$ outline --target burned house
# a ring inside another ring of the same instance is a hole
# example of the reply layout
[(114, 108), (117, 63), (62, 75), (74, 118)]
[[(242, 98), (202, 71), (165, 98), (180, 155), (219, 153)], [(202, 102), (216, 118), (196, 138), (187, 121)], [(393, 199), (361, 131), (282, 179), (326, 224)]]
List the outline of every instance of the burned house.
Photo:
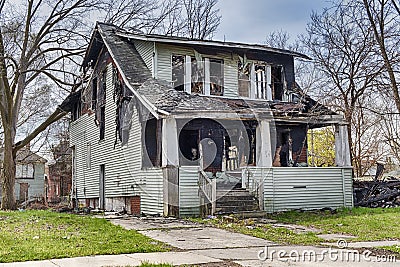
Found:
[[(70, 138), (73, 155), (73, 196), (81, 205), (136, 214), (141, 213), (180, 216), (196, 216), (203, 214), (256, 210), (273, 211), (302, 208), (307, 209), (352, 206), (352, 179), (346, 126), (342, 117), (321, 105), (302, 92), (295, 81), (294, 58), (307, 56), (295, 52), (258, 45), (199, 40), (129, 32), (108, 24), (97, 23), (83, 62), (84, 77), (76, 89), (77, 100), (73, 104)], [(332, 125), (336, 126), (336, 166), (331, 168), (307, 167), (307, 130)]]

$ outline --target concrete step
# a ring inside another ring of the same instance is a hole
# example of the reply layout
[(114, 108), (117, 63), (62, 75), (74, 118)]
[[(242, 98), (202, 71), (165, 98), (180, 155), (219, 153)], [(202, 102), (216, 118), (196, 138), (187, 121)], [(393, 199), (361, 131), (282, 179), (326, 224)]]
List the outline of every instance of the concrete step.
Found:
[(251, 195), (249, 191), (245, 189), (221, 189), (217, 188), (217, 196), (236, 196), (247, 195)]
[(247, 190), (243, 189), (224, 190), (218, 189), (217, 193), (216, 212), (220, 214), (233, 214), (246, 212), (255, 211), (259, 210), (259, 206), (258, 199)]
[(258, 205), (254, 205), (252, 206), (228, 206), (216, 207), (216, 212), (221, 214), (222, 213), (235, 213), (247, 211), (254, 211), (258, 210)]

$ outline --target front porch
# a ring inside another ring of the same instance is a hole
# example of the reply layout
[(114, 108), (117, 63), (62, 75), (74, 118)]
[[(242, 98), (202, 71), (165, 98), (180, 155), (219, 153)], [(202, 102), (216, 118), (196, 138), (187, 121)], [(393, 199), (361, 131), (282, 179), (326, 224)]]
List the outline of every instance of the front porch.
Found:
[[(182, 217), (221, 213), (242, 212), (250, 209), (271, 212), (293, 209), (311, 209), (349, 207), (353, 206), (352, 189), (352, 175), (347, 138), (347, 126), (340, 120), (331, 118), (306, 123), (299, 121), (279, 121), (272, 118), (261, 120), (191, 119), (180, 120), (173, 117), (163, 121), (162, 141), (163, 145), (162, 156), (164, 175), (164, 215), (169, 215)], [(335, 167), (307, 167), (307, 148), (306, 139), (308, 129), (322, 127), (328, 125), (335, 125), (335, 142), (336, 160)]]

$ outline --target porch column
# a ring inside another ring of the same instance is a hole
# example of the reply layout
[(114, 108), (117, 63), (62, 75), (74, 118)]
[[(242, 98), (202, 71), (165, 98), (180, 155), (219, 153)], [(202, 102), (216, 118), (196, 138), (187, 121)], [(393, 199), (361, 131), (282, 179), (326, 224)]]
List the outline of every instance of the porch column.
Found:
[(175, 118), (167, 118), (163, 120), (162, 131), (162, 167), (173, 166), (179, 166), (179, 157), (178, 152), (179, 146), (178, 141), (177, 126)]
[(348, 139), (348, 134), (347, 125), (346, 125), (339, 124), (335, 125), (335, 165), (341, 167), (347, 166), (351, 166), (350, 151)]
[(162, 156), (163, 178), (163, 200), (164, 216), (179, 216), (179, 170), (178, 168), (179, 164), (179, 160), (178, 151), (179, 147), (177, 132), (177, 126), (175, 118), (167, 118), (163, 120), (162, 131)]
[(267, 120), (261, 120), (258, 125), (256, 129), (256, 142), (257, 146), (256, 157), (256, 166), (261, 167), (272, 167), (272, 160), (273, 162), (272, 155), (271, 139), (270, 128), (270, 122)]

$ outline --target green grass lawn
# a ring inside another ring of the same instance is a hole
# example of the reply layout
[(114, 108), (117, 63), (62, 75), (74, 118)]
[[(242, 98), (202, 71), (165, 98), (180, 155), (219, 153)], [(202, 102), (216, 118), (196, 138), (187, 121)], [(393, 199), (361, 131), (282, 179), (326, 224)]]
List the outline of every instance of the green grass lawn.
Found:
[[(353, 235), (357, 237), (353, 241), (395, 240), (400, 240), (400, 208), (379, 209), (361, 208), (354, 208), (352, 209), (342, 209), (334, 213), (327, 211), (309, 211), (307, 212), (293, 211), (278, 213), (268, 215), (268, 218), (275, 220), (280, 223), (294, 224), (319, 229), (319, 233), (310, 232), (302, 233), (298, 233), (283, 227), (275, 227), (271, 224), (262, 224), (248, 220), (236, 220), (233, 222), (226, 222), (221, 218), (217, 218), (208, 220), (194, 219), (194, 221), (211, 224), (217, 227), (234, 231), (265, 239), (282, 244), (292, 244), (315, 245), (325, 241), (316, 235), (320, 233), (323, 234), (332, 233)], [(394, 246), (393, 251), (400, 250)]]
[(393, 240), (400, 240), (400, 208), (374, 208), (360, 208), (342, 209), (332, 214), (328, 211), (303, 212), (293, 211), (270, 215), (269, 217), (280, 222), (300, 225), (317, 228), (322, 230), (322, 233), (333, 233), (350, 234), (356, 236), (354, 240), (359, 241)]
[(167, 246), (161, 243), (144, 236), (133, 230), (126, 230), (119, 226), (116, 226), (104, 219), (76, 215), (55, 213), (48, 211), (16, 211), (12, 212), (0, 212), (0, 262), (8, 262), (34, 260), (41, 260), (55, 258), (71, 257), (93, 255), (164, 251), (168, 250)]

